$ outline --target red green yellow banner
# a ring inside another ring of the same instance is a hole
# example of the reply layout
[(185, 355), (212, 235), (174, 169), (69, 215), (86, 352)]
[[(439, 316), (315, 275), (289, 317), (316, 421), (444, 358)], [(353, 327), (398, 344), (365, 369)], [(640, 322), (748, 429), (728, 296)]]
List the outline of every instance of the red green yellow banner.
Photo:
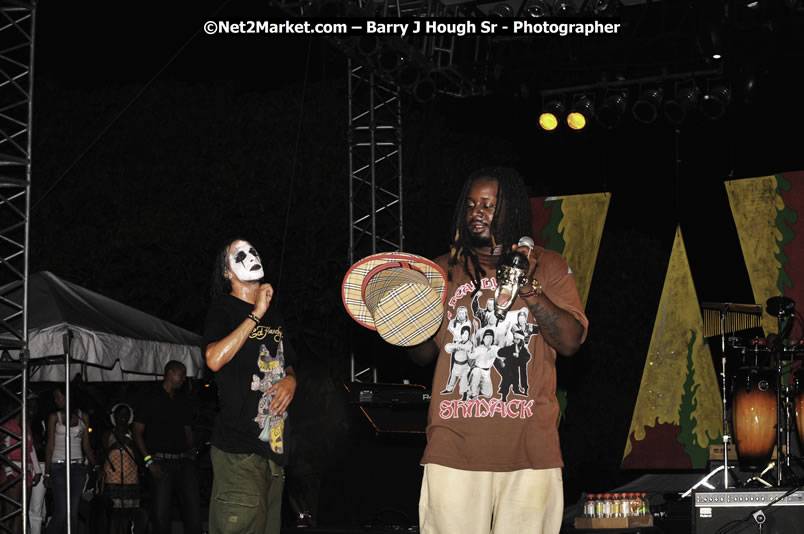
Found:
[(658, 309), (621, 467), (627, 469), (681, 469), (704, 468), (708, 465), (708, 446), (722, 441), (722, 406), (717, 379), (709, 348), (703, 336), (703, 322), (680, 227), (676, 233)]
[[(765, 309), (767, 300), (775, 296), (789, 297), (795, 302), (798, 310), (804, 309), (804, 221), (801, 216), (804, 212), (804, 170), (754, 178), (729, 181), (725, 184), (739, 238), (755, 301)], [(762, 325), (766, 334), (778, 332), (778, 319), (766, 312), (762, 315)]]
[(534, 197), (530, 199), (533, 218), (533, 236), (536, 244), (561, 254), (573, 270), (581, 301), (585, 307), (590, 287), (611, 195), (610, 193), (598, 193), (581, 195), (546, 197)]
[[(572, 269), (581, 301), (584, 306), (587, 300), (611, 195), (610, 193), (597, 193), (580, 195), (545, 197), (531, 197), (530, 201), (532, 214), (533, 236), (537, 245), (561, 254)], [(559, 423), (565, 411), (567, 404), (567, 392), (559, 387), (556, 393), (560, 407)]]

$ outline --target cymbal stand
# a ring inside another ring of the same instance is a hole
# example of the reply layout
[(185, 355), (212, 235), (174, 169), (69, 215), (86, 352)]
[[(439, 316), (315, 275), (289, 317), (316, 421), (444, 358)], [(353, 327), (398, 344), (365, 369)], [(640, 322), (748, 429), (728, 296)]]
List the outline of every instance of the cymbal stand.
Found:
[(719, 310), (721, 327), (721, 375), (722, 397), (723, 437), (723, 464), (711, 471), (694, 485), (685, 492), (681, 494), (681, 498), (686, 498), (695, 490), (703, 485), (711, 490), (715, 487), (709, 482), (718, 472), (723, 471), (723, 489), (729, 488), (729, 481), (730, 467), (728, 461), (728, 445), (731, 437), (728, 431), (728, 420), (726, 406), (726, 328), (725, 322), (728, 304)]
[(785, 413), (782, 397), (782, 363), (781, 352), (777, 350), (770, 354), (776, 354), (776, 371), (777, 383), (776, 391), (777, 413), (776, 438), (777, 458), (777, 487), (783, 487), (783, 473), (784, 467), (787, 462), (786, 455), (786, 447), (782, 447), (783, 441), (783, 430), (782, 430)]
[(725, 308), (720, 311), (721, 329), (721, 378), (722, 400), (723, 434), (723, 470), (724, 474), (723, 489), (729, 488), (728, 479), (729, 475), (728, 454), (728, 445), (731, 437), (729, 433), (728, 421), (726, 404), (727, 400), (726, 359), (726, 326), (725, 322), (726, 316), (726, 310)]

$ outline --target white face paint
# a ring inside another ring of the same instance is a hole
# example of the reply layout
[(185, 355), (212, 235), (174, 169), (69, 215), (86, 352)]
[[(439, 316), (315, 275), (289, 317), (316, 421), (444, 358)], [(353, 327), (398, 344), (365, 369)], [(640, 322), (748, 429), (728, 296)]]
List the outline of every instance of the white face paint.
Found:
[(231, 246), (229, 252), (229, 269), (238, 280), (245, 282), (257, 281), (265, 276), (259, 255), (252, 245), (246, 241), (236, 241)]

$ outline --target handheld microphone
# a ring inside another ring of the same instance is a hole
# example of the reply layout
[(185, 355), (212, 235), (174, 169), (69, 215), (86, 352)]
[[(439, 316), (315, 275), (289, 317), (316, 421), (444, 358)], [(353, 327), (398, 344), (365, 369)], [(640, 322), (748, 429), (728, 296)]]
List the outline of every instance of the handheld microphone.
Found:
[[(521, 286), (528, 282), (526, 275), (529, 268), (528, 258), (520, 252), (515, 250), (507, 253), (502, 256), (498, 265), (496, 274), (497, 286), (494, 297), (494, 312), (499, 320), (504, 320)], [(532, 248), (536, 245), (531, 237), (524, 236), (519, 239), (518, 246)]]

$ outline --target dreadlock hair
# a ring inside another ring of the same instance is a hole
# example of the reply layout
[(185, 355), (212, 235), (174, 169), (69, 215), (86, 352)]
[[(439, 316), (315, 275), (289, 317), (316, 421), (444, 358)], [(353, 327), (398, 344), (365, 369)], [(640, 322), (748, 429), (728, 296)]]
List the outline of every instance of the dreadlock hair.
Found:
[(464, 271), (474, 283), (476, 293), (480, 288), (480, 279), (487, 274), (480, 264), (471, 241), (466, 221), (466, 200), (473, 182), (479, 179), (491, 180), (498, 184), (495, 215), (491, 222), (492, 247), (501, 246), (503, 251), (508, 251), (521, 237), (532, 233), (531, 213), (527, 189), (521, 176), (515, 169), (504, 167), (489, 167), (479, 169), (471, 174), (465, 181), (454, 212), (451, 230), (452, 240), (450, 246), (448, 279), (452, 280), (451, 267), (460, 263)]
[(237, 241), (246, 241), (253, 244), (253, 242), (242, 237), (232, 237), (221, 244), (215, 257), (210, 288), (210, 295), (213, 301), (223, 296), (231, 293), (232, 289), (231, 280), (226, 277), (226, 273), (228, 270), (228, 254), (230, 245)]

